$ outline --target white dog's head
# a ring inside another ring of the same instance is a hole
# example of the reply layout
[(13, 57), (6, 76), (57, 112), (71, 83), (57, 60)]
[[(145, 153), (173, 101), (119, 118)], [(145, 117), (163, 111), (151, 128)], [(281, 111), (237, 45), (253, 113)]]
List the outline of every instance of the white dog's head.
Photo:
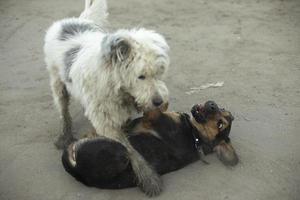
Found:
[(168, 90), (165, 84), (162, 80), (169, 66), (169, 59), (168, 52), (169, 48), (163, 36), (153, 31), (142, 29), (135, 29), (131, 30), (120, 30), (114, 33), (108, 35), (103, 39), (102, 48), (104, 59), (108, 66), (112, 71), (112, 78), (116, 84), (116, 88), (124, 90), (134, 98), (137, 105), (145, 111), (154, 109), (168, 102)]

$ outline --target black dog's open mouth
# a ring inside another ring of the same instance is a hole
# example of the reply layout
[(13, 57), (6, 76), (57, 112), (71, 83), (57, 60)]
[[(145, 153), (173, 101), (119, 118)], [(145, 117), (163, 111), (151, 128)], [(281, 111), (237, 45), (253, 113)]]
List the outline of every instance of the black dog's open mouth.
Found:
[(202, 123), (206, 121), (205, 118), (205, 110), (203, 105), (201, 104), (197, 104), (193, 106), (191, 110), (191, 112), (194, 118), (198, 123)]

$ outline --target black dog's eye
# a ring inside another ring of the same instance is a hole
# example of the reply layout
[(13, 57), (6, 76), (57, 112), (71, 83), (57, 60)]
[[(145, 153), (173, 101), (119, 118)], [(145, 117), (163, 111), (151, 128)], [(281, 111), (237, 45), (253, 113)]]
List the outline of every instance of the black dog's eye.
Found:
[(217, 125), (219, 129), (223, 128), (223, 121), (221, 120), (219, 120), (217, 124)]
[(143, 80), (146, 78), (144, 75), (142, 75), (138, 77), (138, 79)]

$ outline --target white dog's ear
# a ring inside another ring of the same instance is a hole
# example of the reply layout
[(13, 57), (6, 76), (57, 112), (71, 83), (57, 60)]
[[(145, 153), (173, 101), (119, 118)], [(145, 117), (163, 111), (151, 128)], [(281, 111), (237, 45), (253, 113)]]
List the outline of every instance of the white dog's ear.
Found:
[(104, 56), (108, 59), (113, 63), (116, 63), (124, 61), (128, 58), (131, 52), (131, 45), (129, 39), (126, 38), (121, 36), (111, 35), (107, 35), (103, 40), (102, 45)]

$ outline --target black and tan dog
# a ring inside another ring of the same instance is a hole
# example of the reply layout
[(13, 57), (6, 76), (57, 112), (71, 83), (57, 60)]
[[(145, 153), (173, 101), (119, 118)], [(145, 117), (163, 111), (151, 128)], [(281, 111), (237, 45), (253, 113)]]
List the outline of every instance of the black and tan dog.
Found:
[[(129, 141), (133, 146), (159, 174), (164, 174), (182, 168), (191, 163), (200, 159), (199, 150), (202, 149), (205, 154), (215, 151), (219, 159), (226, 165), (236, 165), (239, 161), (236, 153), (230, 142), (229, 135), (233, 118), (230, 112), (219, 108), (213, 101), (207, 101), (204, 106), (200, 105), (194, 105), (191, 111), (192, 117), (184, 113), (165, 112), (155, 111), (148, 113), (143, 117), (135, 120), (130, 124), (128, 133)], [(101, 188), (114, 189), (137, 186), (137, 180), (132, 169), (127, 153), (126, 149), (121, 143), (105, 138), (98, 138), (91, 139), (82, 139), (70, 145), (63, 153), (62, 160), (64, 166), (66, 170), (79, 181), (89, 186)]]

